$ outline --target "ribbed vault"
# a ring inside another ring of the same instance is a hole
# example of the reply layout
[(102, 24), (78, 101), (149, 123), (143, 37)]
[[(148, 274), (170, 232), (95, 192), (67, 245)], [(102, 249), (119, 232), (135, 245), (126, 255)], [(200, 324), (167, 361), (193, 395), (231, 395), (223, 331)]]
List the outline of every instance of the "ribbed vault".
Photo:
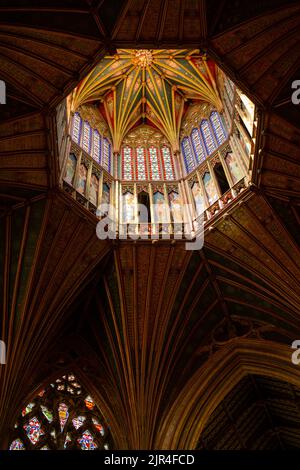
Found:
[(217, 68), (213, 61), (197, 50), (154, 50), (118, 49), (113, 56), (105, 56), (78, 86), (72, 95), (71, 106), (73, 111), (77, 110), (80, 105), (93, 102), (99, 107), (108, 122), (113, 142), (114, 151), (119, 152), (124, 138), (129, 131), (136, 125), (148, 121), (165, 135), (175, 151), (179, 151), (179, 135), (187, 100), (208, 103), (221, 112), (222, 104), (217, 86)]
[(201, 436), (198, 448), (213, 449), (254, 449), (258, 450), (293, 449), (299, 448), (299, 389), (292, 384), (275, 379), (249, 374), (243, 378), (237, 386), (228, 394), (224, 400), (215, 410)]
[[(7, 364), (0, 366), (1, 383), (0, 396), (1, 447), (7, 448), (7, 433), (21, 407), (40, 385), (62, 370), (70, 369), (93, 395), (103, 413), (111, 422), (113, 439), (117, 448), (195, 448), (209, 416), (230, 391), (225, 385), (206, 413), (205, 424), (196, 413), (184, 414), (177, 404), (197, 374), (201, 375), (220, 355), (227, 353), (234, 341), (246, 341), (235, 357), (242, 357), (245, 347), (253, 351), (251, 366), (244, 367), (245, 376), (259, 374), (255, 367), (261, 353), (261, 343), (271, 342), (277, 347), (274, 360), (287, 366), (287, 376), (271, 367), (269, 375), (298, 387), (298, 371), (290, 362), (288, 347), (300, 333), (299, 313), (300, 275), (299, 230), (300, 216), (299, 109), (290, 102), (290, 83), (299, 73), (300, 6), (298, 2), (241, 2), (143, 0), (125, 1), (65, 0), (38, 7), (14, 0), (0, 6), (0, 50), (1, 78), (6, 81), (8, 105), (0, 107), (0, 137), (1, 153), (0, 174), (1, 337), (7, 344)], [(99, 241), (95, 234), (96, 218), (59, 189), (55, 115), (55, 108), (104, 55), (114, 54), (117, 48), (203, 48), (260, 108), (262, 116), (252, 174), (252, 186), (240, 196), (227, 212), (215, 217), (207, 228), (204, 251), (191, 253), (180, 243), (109, 243)], [(201, 409), (195, 384), (185, 396), (193, 396)], [(238, 385), (242, 371), (228, 368)], [(288, 446), (299, 445), (285, 434), (280, 434)], [(291, 416), (286, 410), (284, 420)]]

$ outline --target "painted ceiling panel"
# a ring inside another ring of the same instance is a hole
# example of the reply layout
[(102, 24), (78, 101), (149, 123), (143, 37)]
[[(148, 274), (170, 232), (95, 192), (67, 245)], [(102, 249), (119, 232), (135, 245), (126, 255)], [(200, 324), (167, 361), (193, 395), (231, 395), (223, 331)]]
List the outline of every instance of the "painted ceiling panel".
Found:
[(216, 65), (198, 50), (152, 50), (118, 49), (115, 55), (102, 59), (92, 72), (79, 84), (72, 97), (72, 107), (74, 111), (82, 104), (99, 101), (104, 103), (104, 114), (109, 124), (115, 151), (119, 151), (123, 139), (131, 128), (139, 121), (144, 122), (145, 117), (166, 136), (175, 150), (179, 150), (179, 134), (184, 104), (187, 99), (210, 103), (214, 108), (221, 111), (222, 105), (216, 83)]

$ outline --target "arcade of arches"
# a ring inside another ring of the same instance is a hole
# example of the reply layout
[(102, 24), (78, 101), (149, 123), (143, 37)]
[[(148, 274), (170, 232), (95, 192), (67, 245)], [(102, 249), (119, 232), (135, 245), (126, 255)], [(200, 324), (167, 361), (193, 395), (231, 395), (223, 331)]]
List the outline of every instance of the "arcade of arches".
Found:
[[(0, 79), (6, 82), (7, 104), (0, 107), (0, 274), (1, 340), (6, 344), (6, 364), (0, 364), (0, 448), (13, 450), (100, 449), (282, 449), (300, 448), (300, 368), (291, 361), (291, 343), (300, 337), (300, 153), (299, 107), (291, 102), (291, 83), (300, 77), (300, 6), (298, 2), (241, 1), (93, 0), (63, 0), (41, 7), (15, 0), (0, 8)], [(95, 226), (113, 212), (117, 227), (114, 238), (99, 239)], [(187, 249), (187, 238), (191, 244), (203, 230), (205, 243), (201, 249)]]

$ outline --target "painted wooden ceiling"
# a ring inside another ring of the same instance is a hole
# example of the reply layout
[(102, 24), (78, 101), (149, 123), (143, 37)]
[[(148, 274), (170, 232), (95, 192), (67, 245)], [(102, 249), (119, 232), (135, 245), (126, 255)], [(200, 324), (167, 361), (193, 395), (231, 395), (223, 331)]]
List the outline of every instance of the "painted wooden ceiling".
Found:
[[(46, 2), (43, 7), (15, 0), (0, 6), (0, 48), (1, 78), (6, 81), (8, 105), (0, 107), (0, 123), (1, 309), (1, 337), (8, 345), (6, 365), (0, 367), (0, 446), (6, 449), (10, 429), (21, 407), (43, 383), (71, 368), (111, 422), (112, 435), (117, 448), (195, 448), (213, 410), (246, 374), (267, 375), (299, 388), (299, 373), (290, 360), (290, 343), (300, 333), (299, 310), (300, 141), (299, 110), (290, 100), (290, 81), (299, 75), (300, 3), (277, 0), (246, 3), (241, 1), (122, 0), (66, 0)], [(260, 108), (261, 116), (251, 186), (229, 212), (215, 219), (208, 229), (203, 252), (190, 254), (179, 245), (115, 244), (98, 241), (95, 234), (96, 220), (59, 188), (55, 120), (55, 108), (105, 56), (114, 56), (118, 49), (199, 49), (206, 51)]]
[(222, 105), (217, 86), (217, 68), (213, 61), (197, 50), (131, 49), (118, 49), (113, 56), (105, 56), (78, 86), (72, 96), (72, 105), (73, 111), (77, 110), (81, 104), (100, 102), (99, 106), (108, 122), (113, 142), (114, 151), (119, 151), (123, 140), (127, 133), (137, 124), (149, 122), (161, 131), (168, 139), (174, 151), (179, 151), (179, 136), (183, 114), (188, 100), (208, 103), (214, 108), (221, 112)]

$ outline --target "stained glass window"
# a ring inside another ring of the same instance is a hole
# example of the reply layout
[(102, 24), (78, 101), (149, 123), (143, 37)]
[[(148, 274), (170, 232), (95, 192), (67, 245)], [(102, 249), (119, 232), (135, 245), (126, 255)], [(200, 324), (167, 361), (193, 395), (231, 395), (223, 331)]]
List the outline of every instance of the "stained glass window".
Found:
[(72, 132), (72, 139), (75, 143), (79, 145), (80, 143), (81, 132), (82, 124), (82, 120), (79, 113), (76, 112), (74, 115), (73, 119)]
[(173, 161), (170, 149), (166, 146), (163, 146), (160, 150), (158, 147), (152, 146), (148, 148), (138, 147), (134, 150), (128, 146), (123, 147), (121, 152), (122, 158), (122, 176), (123, 180), (131, 180), (135, 179), (140, 180), (148, 180), (157, 181), (163, 179), (170, 180), (174, 180), (174, 170)]
[(173, 161), (171, 153), (170, 148), (164, 145), (161, 149), (162, 160), (163, 164), (164, 172), (164, 176), (166, 180), (173, 180), (174, 178), (174, 168)]
[(38, 419), (34, 415), (34, 417), (30, 419), (28, 423), (23, 426), (24, 429), (27, 435), (27, 436), (34, 445), (38, 442), (40, 437), (44, 435), (44, 432)]
[(200, 132), (199, 129), (195, 128), (192, 130), (191, 137), (191, 138), (195, 154), (197, 162), (200, 163), (205, 160), (205, 152), (204, 152), (200, 136)]
[(107, 138), (104, 138), (103, 141), (103, 148), (101, 162), (102, 167), (109, 172), (110, 172), (111, 166), (111, 145)]
[(111, 439), (109, 430), (102, 417), (92, 396), (87, 394), (73, 373), (60, 377), (40, 392), (36, 396), (21, 412), (16, 424), (9, 448), (11, 450), (45, 450), (66, 449), (71, 450), (80, 449), (85, 450), (108, 449)]
[(68, 406), (64, 403), (60, 403), (58, 409), (59, 418), (60, 422), (61, 432), (63, 432), (63, 430), (68, 419), (69, 415), (68, 410)]
[(155, 180), (160, 180), (161, 178), (161, 173), (159, 161), (159, 155), (158, 150), (157, 148), (152, 146), (148, 149), (150, 172), (150, 179)]
[(25, 450), (25, 447), (22, 441), (19, 438), (15, 440), (11, 443), (9, 450)]
[(22, 411), (22, 416), (24, 416), (30, 412), (35, 405), (34, 403), (29, 403)]
[(97, 444), (94, 441), (93, 437), (89, 431), (87, 429), (78, 440), (77, 440), (80, 445), (82, 450), (94, 450), (97, 448)]
[(92, 398), (89, 396), (87, 396), (84, 401), (87, 408), (91, 410), (93, 409), (95, 405)]
[(227, 137), (227, 133), (225, 125), (222, 118), (217, 111), (212, 111), (209, 119), (203, 119), (200, 124), (200, 128), (193, 128), (189, 137), (187, 136), (182, 139), (181, 146), (187, 172), (190, 173), (195, 167), (197, 165), (204, 161), (206, 157), (212, 154), (217, 148), (219, 146), (225, 142)]
[(182, 141), (181, 148), (182, 146), (182, 151), (185, 163), (186, 169), (188, 173), (192, 171), (195, 167), (195, 162), (192, 149), (189, 138), (187, 137), (185, 137)]
[(91, 127), (87, 121), (84, 121), (83, 125), (82, 140), (82, 146), (83, 150), (90, 154), (91, 150)]
[(220, 145), (225, 141), (227, 136), (226, 133), (225, 129), (220, 116), (216, 111), (213, 111), (210, 116), (210, 120), (213, 128), (216, 139), (219, 145)]
[(122, 152), (122, 176), (124, 180), (130, 180), (134, 179), (133, 164), (133, 151), (131, 147), (125, 146), (127, 147), (123, 147)]
[(50, 424), (53, 420), (53, 413), (50, 411), (49, 411), (47, 407), (43, 405), (41, 405), (41, 409), (44, 415), (47, 419)]
[(67, 449), (68, 445), (69, 442), (73, 442), (72, 441), (71, 437), (69, 433), (67, 433), (65, 439), (64, 445), (64, 449)]
[(86, 420), (85, 416), (78, 416), (77, 418), (73, 418), (72, 422), (75, 428), (75, 429), (79, 429), (79, 427), (80, 427), (84, 424), (85, 418)]
[(93, 132), (93, 136), (92, 155), (93, 159), (98, 163), (100, 163), (101, 157), (101, 137), (97, 129), (94, 129)]
[(105, 432), (103, 426), (99, 423), (97, 419), (93, 417), (92, 420), (93, 423), (98, 432), (103, 436), (104, 436)]
[(146, 180), (147, 178), (146, 159), (146, 153), (144, 148), (142, 147), (137, 147), (136, 150), (136, 169), (137, 179), (140, 180)]
[(200, 126), (203, 139), (206, 149), (208, 155), (209, 155), (216, 149), (216, 145), (214, 139), (209, 123), (207, 119), (202, 120), (202, 121)]

